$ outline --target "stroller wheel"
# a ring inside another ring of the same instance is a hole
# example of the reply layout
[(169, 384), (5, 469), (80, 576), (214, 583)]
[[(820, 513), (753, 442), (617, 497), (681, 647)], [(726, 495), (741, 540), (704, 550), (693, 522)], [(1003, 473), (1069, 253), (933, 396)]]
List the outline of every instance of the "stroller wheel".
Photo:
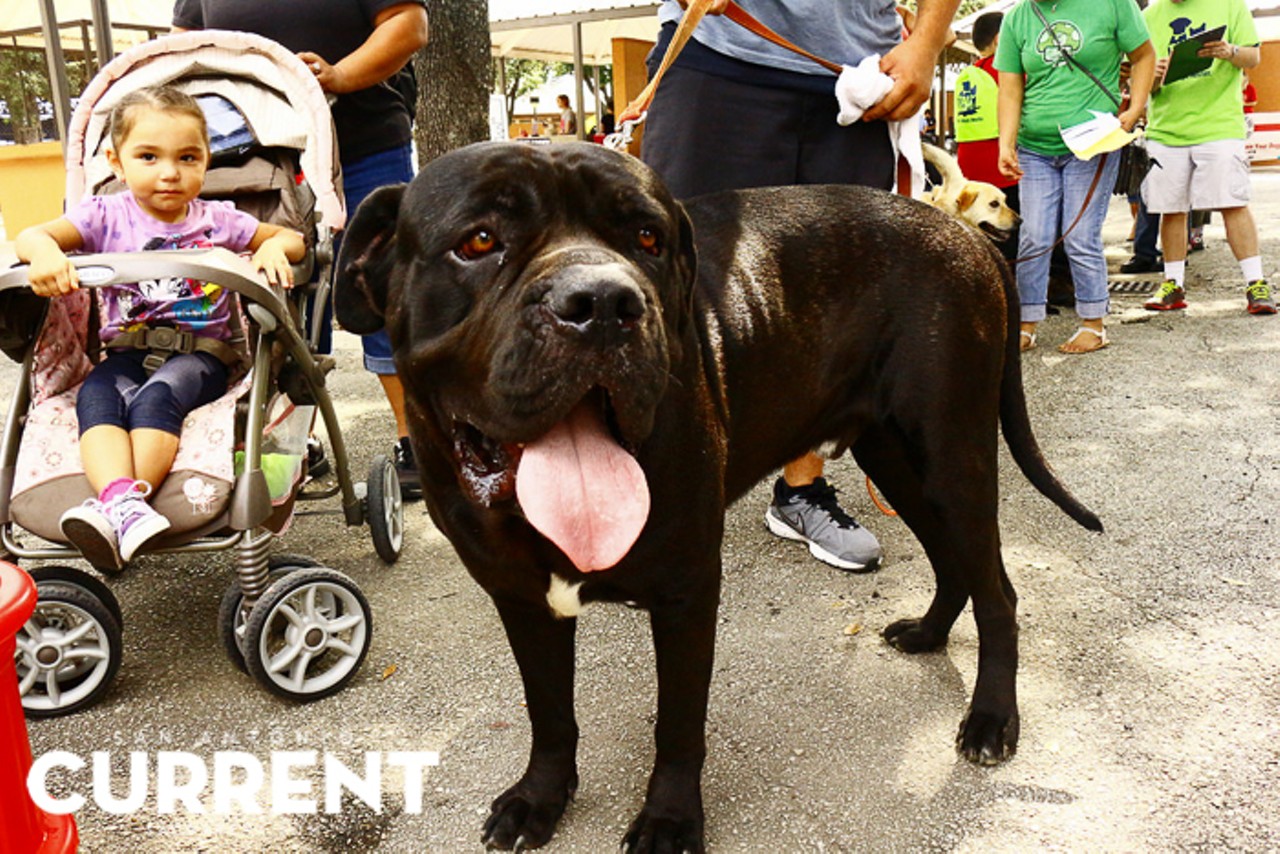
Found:
[(268, 556), (268, 565), (273, 574), (273, 581), (275, 571), (281, 569), (291, 570), (301, 568), (308, 568), (321, 567), (322, 565), (319, 561), (304, 555), (289, 553), (276, 553)]
[(105, 695), (120, 666), (122, 654), (122, 631), (117, 617), (118, 605), (114, 609), (104, 602), (95, 588), (105, 589), (96, 579), (66, 567), (50, 567), (42, 579), (40, 573), (32, 573), (37, 582), (38, 598), (35, 611), (17, 634), (15, 660), (22, 706), (27, 716), (37, 718), (65, 715), (93, 705)]
[(369, 604), (353, 580), (339, 572), (322, 567), (296, 570), (275, 581), (247, 616), (242, 647), (249, 672), (272, 693), (301, 702), (312, 701), (338, 692), (353, 678), (369, 649), (373, 624)]
[[(223, 596), (219, 607), (218, 622), (219, 636), (228, 659), (242, 672), (248, 671), (243, 652), (247, 615), (243, 606), (243, 597), (240, 583), (237, 579), (230, 584)], [(317, 562), (305, 557), (296, 555), (271, 555), (269, 559), (270, 572), (268, 577), (271, 584), (298, 568), (320, 566)]]
[(65, 581), (84, 588), (104, 603), (114, 616), (118, 625), (123, 626), (122, 610), (117, 598), (108, 586), (97, 578), (82, 571), (68, 566), (47, 565), (34, 568), (28, 574), (38, 583), (48, 581)]
[(403, 502), (399, 479), (393, 462), (383, 454), (374, 458), (369, 470), (366, 513), (375, 550), (381, 559), (388, 564), (396, 562), (402, 551), (404, 535)]

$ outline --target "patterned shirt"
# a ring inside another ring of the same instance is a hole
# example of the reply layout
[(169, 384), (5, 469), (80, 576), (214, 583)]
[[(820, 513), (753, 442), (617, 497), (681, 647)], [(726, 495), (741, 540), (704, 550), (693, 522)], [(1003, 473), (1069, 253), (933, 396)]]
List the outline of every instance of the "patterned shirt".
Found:
[[(85, 252), (125, 252), (222, 247), (238, 252), (247, 249), (260, 223), (253, 217), (236, 210), (231, 202), (196, 199), (189, 203), (187, 217), (179, 223), (164, 223), (142, 211), (131, 192), (89, 197), (65, 215), (80, 233)], [(175, 276), (102, 288), (100, 292), (103, 313), (100, 340), (106, 342), (117, 335), (145, 326), (170, 326), (203, 337), (225, 340), (230, 337), (230, 308), (225, 290), (216, 284)]]

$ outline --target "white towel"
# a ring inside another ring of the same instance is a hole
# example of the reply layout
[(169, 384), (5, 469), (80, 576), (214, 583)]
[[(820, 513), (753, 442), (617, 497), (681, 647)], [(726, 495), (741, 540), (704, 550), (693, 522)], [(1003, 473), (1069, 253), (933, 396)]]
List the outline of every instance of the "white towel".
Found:
[[(844, 66), (835, 84), (835, 93), (840, 109), (837, 121), (843, 127), (861, 119), (864, 112), (885, 97), (893, 87), (894, 79), (879, 70), (880, 55), (867, 56), (857, 67)], [(925, 169), (921, 144), (919, 115), (926, 107), (922, 104), (919, 112), (908, 120), (888, 122), (890, 137), (893, 144), (896, 162), (898, 155), (905, 157), (912, 170), (912, 184), (909, 195), (916, 196), (924, 189)]]

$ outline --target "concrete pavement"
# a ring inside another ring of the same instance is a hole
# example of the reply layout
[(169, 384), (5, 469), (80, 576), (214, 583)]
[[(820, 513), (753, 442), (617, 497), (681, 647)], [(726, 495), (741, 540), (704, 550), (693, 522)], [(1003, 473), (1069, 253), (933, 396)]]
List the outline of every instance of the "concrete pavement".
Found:
[[(1145, 313), (1137, 296), (1116, 296), (1109, 349), (1084, 357), (1062, 357), (1053, 348), (1075, 329), (1070, 315), (1050, 318), (1023, 366), (1032, 419), (1045, 454), (1070, 488), (1104, 518), (1106, 534), (1087, 534), (1036, 493), (1003, 454), (1001, 520), (1006, 564), (1020, 597), (1022, 739), (1017, 757), (999, 768), (979, 769), (957, 760), (951, 744), (976, 674), (977, 634), (966, 612), (944, 652), (912, 658), (886, 647), (878, 633), (892, 619), (921, 612), (932, 594), (931, 573), (922, 550), (899, 521), (878, 515), (850, 461), (831, 469), (848, 507), (882, 539), (887, 565), (871, 577), (845, 574), (815, 563), (801, 546), (772, 538), (762, 526), (767, 484), (729, 511), (724, 588), (704, 790), (709, 847), (718, 851), (1266, 850), (1280, 841), (1280, 438), (1276, 433), (1280, 319), (1249, 317), (1219, 219), (1208, 228), (1209, 248), (1190, 260), (1189, 311), (1172, 315)], [(422, 812), (405, 813), (399, 775), (387, 774), (381, 815), (351, 802), (334, 815), (158, 814), (154, 786), (141, 810), (118, 816), (89, 805), (77, 814), (84, 851), (446, 852), (476, 850), (489, 801), (522, 771), (529, 737), (517, 673), (492, 608), (417, 504), (409, 506), (406, 552), (393, 568), (380, 565), (362, 529), (346, 529), (334, 515), (300, 518), (279, 549), (308, 554), (356, 578), (374, 607), (375, 643), (360, 675), (341, 695), (303, 707), (273, 698), (224, 659), (215, 636), (218, 599), (232, 576), (227, 558), (148, 557), (111, 585), (125, 611), (125, 663), (105, 702), (71, 718), (30, 723), (34, 751), (113, 752), (118, 795), (126, 788), (128, 751), (160, 752), (248, 751), (266, 762), (273, 751), (327, 751), (354, 767), (363, 751), (439, 751), (441, 764), (426, 771)], [(642, 800), (653, 747), (654, 677), (646, 618), (625, 608), (595, 607), (579, 620), (580, 789), (548, 851), (612, 851)], [(360, 370), (356, 341), (342, 334), (333, 385), (357, 467), (390, 447), (392, 428), (374, 380)], [(1267, 273), (1280, 284), (1280, 170), (1261, 170), (1254, 184)], [(1115, 198), (1105, 231), (1117, 265), (1129, 213)], [(88, 772), (60, 776), (59, 791), (89, 793)], [(0, 364), (0, 389), (12, 389), (16, 370)]]

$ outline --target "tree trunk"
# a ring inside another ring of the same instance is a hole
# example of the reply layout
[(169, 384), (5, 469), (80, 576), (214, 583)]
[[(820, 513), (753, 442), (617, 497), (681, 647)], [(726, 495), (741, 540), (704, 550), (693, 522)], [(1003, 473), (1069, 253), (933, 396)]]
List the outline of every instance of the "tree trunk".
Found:
[(420, 166), (446, 152), (473, 142), (489, 139), (489, 96), (492, 84), (487, 0), (426, 0), (430, 31), (429, 45), (413, 59), (418, 85), (418, 96), (414, 132)]

